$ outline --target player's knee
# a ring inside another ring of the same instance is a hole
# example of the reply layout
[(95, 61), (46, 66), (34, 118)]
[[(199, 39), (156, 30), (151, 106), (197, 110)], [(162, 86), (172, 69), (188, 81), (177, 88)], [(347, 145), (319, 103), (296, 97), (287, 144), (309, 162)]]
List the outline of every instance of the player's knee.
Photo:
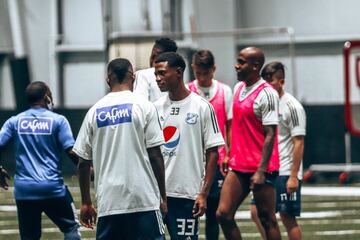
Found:
[(234, 216), (228, 212), (224, 210), (220, 209), (219, 208), (216, 212), (216, 216), (217, 220), (221, 223), (225, 223), (231, 221), (235, 220), (234, 219)]
[(258, 216), (262, 225), (265, 229), (273, 228), (273, 227), (277, 226), (277, 222), (276, 217), (275, 215), (263, 212), (259, 213), (258, 212)]

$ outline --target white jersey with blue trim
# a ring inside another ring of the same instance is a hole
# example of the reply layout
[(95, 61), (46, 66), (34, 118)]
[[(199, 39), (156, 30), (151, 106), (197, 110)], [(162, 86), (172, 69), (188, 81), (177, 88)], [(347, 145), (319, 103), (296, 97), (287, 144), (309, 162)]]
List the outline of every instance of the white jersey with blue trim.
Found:
[(163, 145), (164, 141), (156, 110), (153, 104), (142, 97), (129, 91), (121, 91), (108, 94), (96, 103), (88, 112), (84, 120), (74, 146), (74, 152), (82, 158), (88, 160), (93, 160), (95, 177), (95, 185), (99, 217), (109, 215), (155, 210), (159, 210), (160, 200), (160, 194), (157, 182), (151, 166), (147, 152), (147, 148)]
[[(304, 109), (299, 101), (296, 100), (293, 96), (286, 92), (280, 99), (279, 108), (279, 117), (278, 136), (279, 146), (280, 162), (280, 166), (279, 175), (290, 175), (293, 159), (293, 154), (294, 146), (292, 141), (292, 137), (299, 136), (305, 136), (306, 132), (306, 115)], [(298, 178), (302, 180), (303, 171), (302, 162), (298, 174)]]
[(186, 98), (180, 101), (171, 101), (168, 95), (162, 97), (154, 103), (158, 111), (161, 124), (163, 128), (165, 143), (162, 148), (165, 164), (166, 186), (167, 196), (180, 198), (195, 199), (201, 190), (205, 169), (205, 150), (217, 146), (221, 146), (225, 144), (219, 128), (214, 110), (210, 103), (195, 93), (191, 93)]

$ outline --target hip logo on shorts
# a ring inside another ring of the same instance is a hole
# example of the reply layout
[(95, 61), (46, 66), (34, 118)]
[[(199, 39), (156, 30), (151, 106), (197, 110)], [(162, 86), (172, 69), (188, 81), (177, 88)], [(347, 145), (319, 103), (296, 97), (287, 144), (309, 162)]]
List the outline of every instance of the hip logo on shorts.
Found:
[(121, 105), (116, 105), (102, 108), (96, 109), (96, 118), (98, 128), (125, 123), (132, 122), (132, 104), (119, 104)]
[(18, 134), (25, 134), (44, 135), (50, 135), (52, 132), (52, 126), (53, 120), (52, 118), (40, 117), (23, 117), (19, 119), (18, 126)]

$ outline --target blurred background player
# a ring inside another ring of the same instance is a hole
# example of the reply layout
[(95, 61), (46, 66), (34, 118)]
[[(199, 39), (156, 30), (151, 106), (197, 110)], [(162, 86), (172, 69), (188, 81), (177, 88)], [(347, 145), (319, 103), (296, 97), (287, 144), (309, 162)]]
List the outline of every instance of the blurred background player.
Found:
[(134, 92), (143, 96), (151, 102), (155, 102), (159, 98), (166, 93), (162, 93), (157, 85), (154, 72), (154, 61), (158, 55), (162, 53), (169, 52), (177, 52), (177, 47), (176, 43), (172, 39), (166, 38), (160, 38), (155, 41), (154, 47), (153, 46), (150, 58), (150, 68), (139, 70), (135, 73), (136, 78), (134, 86)]
[(166, 168), (165, 172), (166, 176), (166, 188), (168, 199), (168, 214), (165, 219), (171, 238), (172, 239), (198, 239), (198, 217), (202, 216), (206, 209), (206, 200), (208, 196), (215, 173), (218, 157), (218, 147), (224, 145), (224, 141), (221, 134), (216, 118), (215, 112), (210, 103), (198, 95), (189, 91), (185, 86), (183, 79), (183, 74), (186, 66), (182, 57), (176, 53), (162, 53), (155, 61), (155, 70), (156, 80), (161, 91), (163, 92), (168, 91), (166, 95), (157, 100), (155, 104), (159, 114), (160, 122), (164, 130), (165, 143), (162, 148)]
[[(72, 197), (64, 183), (61, 173), (62, 164), (61, 151), (64, 150), (69, 156), (72, 161), (77, 165), (77, 159), (71, 150), (74, 144), (74, 140), (70, 126), (66, 118), (51, 111), (53, 107), (53, 102), (52, 94), (48, 86), (43, 82), (32, 82), (27, 86), (25, 94), (28, 102), (31, 108), (17, 115), (12, 117), (5, 122), (0, 132), (0, 149), (12, 139), (15, 146), (16, 168), (14, 180), (14, 192), (17, 208), (18, 219), (21, 239), (40, 239), (41, 235), (41, 215), (43, 211), (59, 228), (64, 234), (64, 238), (69, 240), (80, 239), (79, 224), (77, 219)], [(7, 190), (7, 185), (5, 177), (9, 177), (4, 169), (0, 169), (0, 186)]]
[(235, 86), (233, 106), (232, 136), (229, 165), (229, 171), (224, 181), (221, 193), (219, 206), (217, 212), (217, 216), (221, 224), (224, 234), (227, 239), (241, 239), (240, 231), (236, 224), (234, 217), (239, 206), (252, 190), (261, 223), (269, 240), (281, 239), (280, 233), (275, 214), (275, 182), (278, 175), (279, 163), (278, 143), (277, 139), (278, 109), (279, 98), (277, 92), (264, 80), (260, 76), (260, 72), (265, 60), (264, 54), (261, 49), (254, 47), (250, 47), (240, 50), (235, 67), (239, 83)]
[(206, 219), (206, 239), (211, 240), (218, 239), (219, 235), (219, 226), (216, 217), (216, 212), (219, 201), (221, 188), (224, 179), (225, 173), (221, 173), (223, 161), (227, 163), (228, 154), (231, 138), (232, 101), (232, 91), (229, 86), (214, 79), (214, 73), (216, 69), (214, 57), (211, 51), (207, 50), (200, 50), (193, 55), (192, 62), (192, 68), (196, 79), (188, 84), (189, 90), (198, 94), (208, 100), (214, 108), (221, 133), (226, 142), (226, 145), (218, 148), (219, 157), (217, 169), (213, 183), (207, 200)]
[(107, 82), (111, 91), (94, 105), (88, 112), (83, 122), (74, 147), (74, 152), (80, 157), (79, 170), (79, 179), (82, 198), (82, 205), (80, 215), (81, 222), (85, 227), (92, 228), (96, 221), (97, 214), (92, 204), (90, 194), (90, 167), (93, 161), (94, 168), (98, 215), (96, 239), (164, 239), (164, 228), (160, 211), (165, 215), (167, 211), (166, 200), (164, 163), (160, 148), (164, 141), (163, 135), (160, 127), (156, 110), (153, 104), (132, 92), (134, 80), (133, 67), (127, 59), (113, 59), (108, 65), (107, 70), (108, 75)]
[[(279, 176), (276, 185), (277, 202), (276, 209), (280, 214), (281, 219), (285, 227), (290, 240), (297, 240), (302, 239), (301, 229), (296, 220), (296, 216), (300, 216), (301, 208), (301, 187), (303, 171), (302, 168), (302, 160), (304, 149), (304, 137), (306, 133), (306, 115), (304, 109), (299, 101), (298, 101), (291, 95), (284, 90), (285, 78), (285, 74), (284, 65), (280, 62), (271, 62), (265, 66), (262, 71), (261, 76), (274, 87), (279, 94), (280, 98), (279, 109), (279, 124), (278, 133), (280, 160), (280, 167)], [(253, 218), (257, 216), (256, 211), (256, 207), (252, 204), (251, 209)], [(263, 230), (261, 226), (257, 226), (259, 228)]]

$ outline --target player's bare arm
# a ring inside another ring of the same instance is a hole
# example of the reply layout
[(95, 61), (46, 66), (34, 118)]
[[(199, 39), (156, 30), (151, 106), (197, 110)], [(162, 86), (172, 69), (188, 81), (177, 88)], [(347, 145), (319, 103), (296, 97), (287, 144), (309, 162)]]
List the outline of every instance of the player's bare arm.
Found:
[(96, 223), (97, 214), (95, 209), (93, 205), (92, 204), (90, 193), (90, 185), (91, 173), (92, 161), (86, 160), (79, 158), (78, 170), (79, 178), (79, 182), (81, 194), (82, 202), (82, 206), (80, 210), (80, 221), (83, 226), (93, 229), (93, 227)]
[(207, 207), (206, 202), (215, 174), (216, 169), (217, 165), (218, 155), (218, 147), (216, 146), (217, 147), (213, 147), (206, 150), (206, 169), (203, 186), (196, 200), (195, 201), (193, 209), (193, 215), (194, 217), (198, 217), (202, 216), (205, 212)]
[(231, 127), (232, 121), (231, 119), (226, 121), (226, 154), (220, 168), (220, 171), (223, 176), (227, 176), (226, 175), (228, 171), (228, 164), (230, 152), (231, 146), (231, 140), (232, 134)]
[(293, 161), (289, 178), (287, 182), (287, 192), (290, 193), (295, 192), (299, 186), (298, 175), (299, 170), (303, 156), (304, 146), (304, 136), (300, 135), (301, 136), (296, 136), (292, 137), (292, 141), (294, 145), (293, 157)]
[[(8, 190), (8, 186), (9, 187), (6, 179), (10, 180), (10, 176), (6, 170), (1, 166), (1, 160), (0, 163), (0, 188), (2, 188), (6, 190)], [(0, 157), (1, 157), (3, 149), (2, 145), (1, 147), (0, 145)]]
[(165, 186), (165, 169), (163, 157), (159, 146), (155, 146), (157, 147), (148, 148), (147, 150), (153, 171), (160, 191), (161, 197), (160, 209), (163, 215), (166, 215), (168, 210), (167, 207), (166, 189)]
[(10, 180), (10, 177), (6, 170), (0, 165), (0, 188), (2, 188), (6, 190), (8, 190), (9, 184), (8, 186), (7, 179)]
[(259, 166), (252, 178), (251, 189), (252, 189), (258, 184), (264, 184), (265, 182), (265, 176), (264, 174), (268, 166), (269, 161), (272, 153), (275, 140), (276, 134), (277, 125), (264, 125), (263, 129), (264, 131), (264, 143), (262, 151), (262, 158)]
[(76, 166), (78, 166), (79, 161), (77, 155), (73, 152), (72, 147), (67, 149), (66, 148), (66, 153), (70, 159), (74, 164)]

